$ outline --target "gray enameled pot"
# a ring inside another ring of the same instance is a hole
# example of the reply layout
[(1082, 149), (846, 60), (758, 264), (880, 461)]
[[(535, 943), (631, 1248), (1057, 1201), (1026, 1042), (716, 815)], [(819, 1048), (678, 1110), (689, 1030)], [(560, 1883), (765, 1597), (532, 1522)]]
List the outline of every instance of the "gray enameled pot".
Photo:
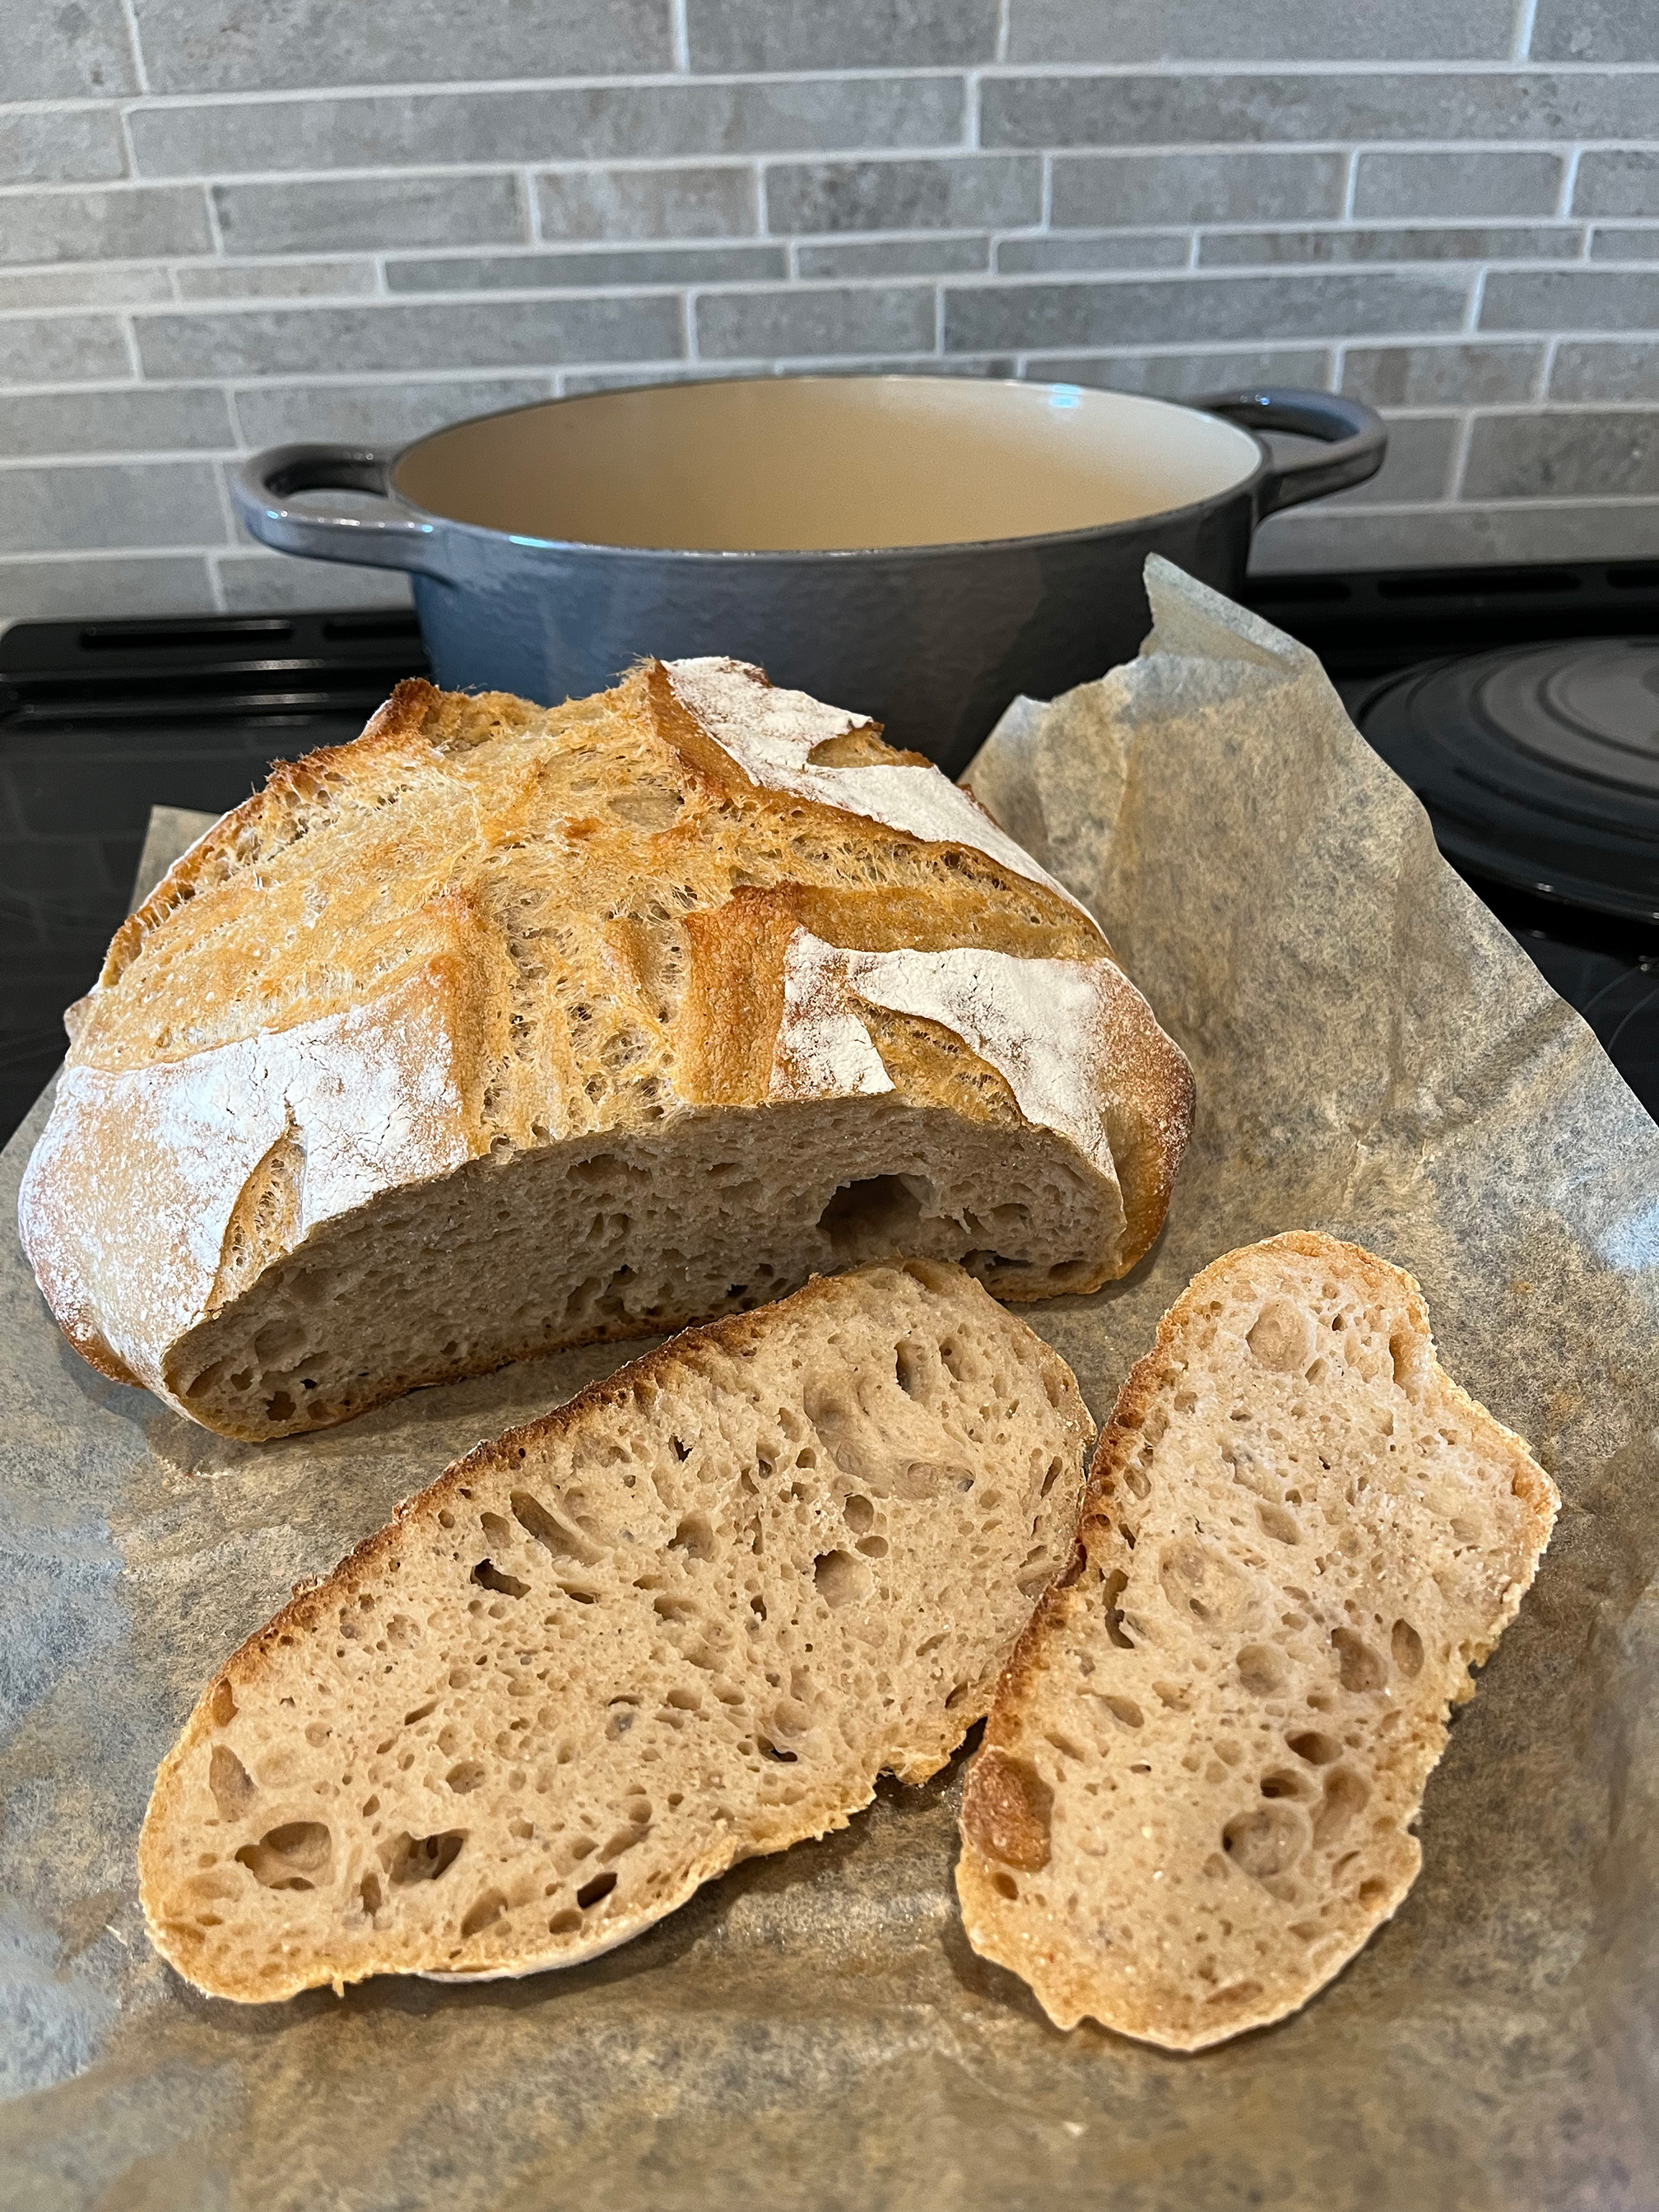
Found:
[[(1321, 392), (1271, 389), (1218, 395), (1189, 406), (1078, 386), (921, 377), (766, 377), (616, 391), (542, 403), (448, 426), (398, 452), (321, 445), (278, 447), (247, 463), (234, 488), (242, 521), (264, 543), (301, 556), (408, 569), (435, 678), (447, 688), (506, 689), (547, 704), (605, 688), (637, 657), (727, 654), (762, 664), (774, 680), (878, 718), (893, 743), (919, 749), (958, 773), (1017, 693), (1048, 698), (1134, 654), (1148, 624), (1141, 568), (1154, 550), (1227, 593), (1240, 590), (1255, 525), (1274, 511), (1364, 481), (1382, 465), (1385, 427), (1362, 403)], [(379, 495), (379, 511), (335, 514), (289, 504), (295, 494), (339, 489)], [(1276, 461), (1255, 432), (1295, 432), (1322, 447)]]

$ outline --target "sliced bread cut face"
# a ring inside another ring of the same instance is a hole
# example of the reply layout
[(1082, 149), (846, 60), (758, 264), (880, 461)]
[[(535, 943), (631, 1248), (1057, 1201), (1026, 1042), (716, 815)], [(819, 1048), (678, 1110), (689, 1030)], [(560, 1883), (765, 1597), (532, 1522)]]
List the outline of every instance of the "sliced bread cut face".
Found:
[(1066, 1364), (959, 1269), (914, 1261), (817, 1281), (781, 1304), (687, 1333), (536, 1424), (477, 1449), (234, 1655), (210, 1686), (160, 1771), (139, 1846), (142, 1900), (153, 1941), (182, 1975), (208, 1994), (253, 2002), (388, 1972), (494, 1977), (576, 1963), (625, 1942), (735, 1862), (846, 1826), (884, 1770), (916, 1783), (937, 1771), (979, 1717), (1035, 1597), (1070, 1549), (1091, 1425)]
[(662, 1331), (780, 1296), (819, 1270), (902, 1252), (957, 1261), (1006, 1298), (1086, 1291), (1128, 1268), (1157, 1236), (1191, 1120), (1191, 1074), (1086, 913), (937, 769), (884, 745), (875, 726), (726, 661), (645, 664), (614, 691), (555, 709), (404, 684), (357, 742), (278, 769), (265, 789), (208, 832), (116, 937), (96, 989), (73, 1012), (74, 1042), (19, 1200), (23, 1239), (48, 1304), (72, 1342), (93, 1364), (222, 1433), (257, 1439), (336, 1423), (401, 1392), (572, 1343)]
[(1422, 1861), (1414, 1823), (1449, 1722), (1529, 1585), (1559, 1507), (1557, 1490), (1522, 1444), (1453, 1383), (1437, 1363), (1422, 1297), (1412, 1278), (1354, 1246), (1296, 1232), (1227, 1255), (1198, 1276), (1161, 1323), (1154, 1350), (1132, 1371), (1095, 1455), (1073, 1561), (1041, 1601), (1006, 1671), (964, 1791), (957, 1888), (973, 1948), (1024, 1977), (1059, 2027), (1091, 2016), (1118, 2032), (1175, 2050), (1195, 2050), (1291, 2013), (1336, 1973), (1405, 1898)]

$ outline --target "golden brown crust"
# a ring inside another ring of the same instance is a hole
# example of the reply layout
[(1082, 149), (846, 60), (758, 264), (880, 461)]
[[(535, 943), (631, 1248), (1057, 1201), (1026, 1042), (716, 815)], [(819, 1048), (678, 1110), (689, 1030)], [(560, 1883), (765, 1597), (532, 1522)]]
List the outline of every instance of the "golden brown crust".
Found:
[[(718, 1107), (769, 1112), (779, 1089), (786, 958), (799, 939), (868, 952), (974, 951), (1040, 967), (1074, 962), (1102, 981), (1078, 1048), (1110, 1148), (1081, 1139), (1087, 1174), (1121, 1183), (1126, 1239), (1074, 1264), (1054, 1291), (1090, 1287), (1133, 1264), (1158, 1233), (1191, 1119), (1191, 1072), (1119, 969), (1092, 921), (1055, 886), (972, 842), (975, 811), (916, 757), (886, 749), (874, 724), (854, 724), (812, 749), (810, 792), (760, 781), (688, 708), (662, 664), (645, 662), (613, 693), (547, 713), (506, 695), (465, 696), (405, 681), (353, 743), (277, 767), (264, 789), (214, 825), (116, 935), (98, 987), (81, 1006), (65, 1083), (26, 1180), (20, 1218), (37, 1277), (65, 1332), (105, 1372), (140, 1382), (228, 1434), (279, 1434), (186, 1401), (175, 1388), (179, 1348), (202, 1322), (258, 1293), (264, 1275), (338, 1210), (319, 1163), (352, 1141), (351, 1115), (429, 1132), (413, 1149), (380, 1146), (359, 1175), (362, 1205), (503, 1148), (522, 1152)], [(992, 1126), (1023, 1125), (1005, 1054), (960, 1039), (936, 1006), (906, 1014), (872, 1002), (861, 1012), (899, 1099)], [(326, 1070), (366, 1067), (340, 1041), (374, 1031), (402, 1092), (365, 1103)], [(922, 796), (919, 830), (856, 809), (889, 775), (949, 796), (956, 811)], [(486, 1370), (513, 1354), (492, 1350), (368, 1388), (358, 1406), (418, 1384)], [(578, 1322), (558, 1342), (647, 1333), (647, 1320)], [(279, 1204), (284, 1144), (306, 1179), (306, 1206)], [(204, 1137), (217, 1097), (236, 1098), (222, 1151)], [(289, 1091), (283, 1111), (246, 1105), (254, 1082)], [(1097, 1109), (1049, 1125), (1075, 1141)], [(1051, 1294), (1037, 1266), (1014, 1296)], [(1021, 1010), (1000, 1013), (1017, 1057)], [(223, 1224), (222, 1249), (203, 1250), (208, 1221)]]

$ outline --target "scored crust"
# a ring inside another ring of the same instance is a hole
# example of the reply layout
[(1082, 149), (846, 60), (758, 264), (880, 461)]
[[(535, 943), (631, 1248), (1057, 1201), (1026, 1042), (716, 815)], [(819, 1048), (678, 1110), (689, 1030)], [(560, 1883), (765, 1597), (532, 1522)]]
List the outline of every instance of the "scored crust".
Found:
[[(264, 789), (206, 833), (117, 934), (96, 988), (73, 1012), (74, 1044), (19, 1202), (25, 1246), (64, 1334), (100, 1369), (232, 1435), (271, 1436), (344, 1418), (389, 1395), (563, 1344), (655, 1331), (785, 1290), (821, 1267), (904, 1248), (963, 1261), (1003, 1297), (1088, 1290), (1132, 1266), (1158, 1231), (1192, 1116), (1191, 1074), (1083, 909), (937, 769), (884, 747), (875, 727), (729, 662), (645, 663), (615, 691), (547, 712), (502, 694), (466, 697), (405, 682), (354, 744), (278, 767)], [(568, 1282), (526, 1291), (523, 1314), (475, 1325), (463, 1281), (490, 1212), (520, 1202), (483, 1179), (499, 1169), (539, 1192), (541, 1246), (581, 1243), (578, 1193), (542, 1172), (549, 1161), (594, 1178), (594, 1203), (618, 1229)], [(728, 1256), (685, 1212), (696, 1178), (845, 1157), (822, 1190), (774, 1176)], [(359, 1344), (329, 1369), (316, 1307), (362, 1298), (390, 1267), (409, 1308), (397, 1343)], [(428, 1316), (379, 1225), (423, 1188), (426, 1211), (406, 1234), (452, 1256), (451, 1307)], [(854, 1238), (822, 1218), (843, 1187), (877, 1194)], [(792, 1224), (757, 1288), (740, 1262), (770, 1223)], [(677, 1164), (659, 1237), (639, 1182)]]
[(1436, 1358), (1422, 1292), (1408, 1275), (1358, 1248), (1316, 1233), (1291, 1232), (1224, 1256), (1199, 1275), (1161, 1322), (1153, 1349), (1131, 1371), (1095, 1453), (1073, 1557), (1044, 1595), (1012, 1654), (964, 1790), (957, 1885), (971, 1943), (1027, 1980), (1057, 2026), (1090, 2015), (1117, 2031), (1176, 2050), (1195, 2050), (1291, 2013), (1334, 1976), (1403, 1900), (1422, 1862), (1415, 1823), (1450, 1713), (1516, 1612), (1553, 1528), (1559, 1494), (1524, 1446), (1447, 1376)]

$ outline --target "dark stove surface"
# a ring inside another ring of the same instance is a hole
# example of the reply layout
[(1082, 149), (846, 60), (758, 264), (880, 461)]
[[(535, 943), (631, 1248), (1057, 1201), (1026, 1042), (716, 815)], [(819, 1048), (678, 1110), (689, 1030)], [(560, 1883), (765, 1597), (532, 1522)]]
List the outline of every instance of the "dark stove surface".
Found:
[[(1533, 956), (1553, 987), (1577, 1006), (1651, 1111), (1659, 1100), (1659, 562), (1257, 579), (1249, 596), (1263, 614), (1317, 650), (1362, 728), (1425, 800), (1443, 848)], [(0, 1136), (13, 1129), (62, 1057), (62, 1009), (90, 987), (125, 904), (152, 804), (222, 812), (258, 786), (273, 762), (354, 738), (398, 678), (427, 671), (413, 615), (374, 613), (14, 625), (0, 641)], [(1567, 825), (1579, 843), (1522, 853), (1496, 835), (1515, 799), (1492, 761), (1542, 781), (1528, 835)], [(1577, 815), (1588, 785), (1605, 798), (1591, 837)], [(1549, 796), (1548, 777), (1578, 779), (1570, 799)], [(1585, 657), (1559, 650), (1572, 640), (1600, 641)], [(1468, 762), (1471, 720), (1486, 754)]]

